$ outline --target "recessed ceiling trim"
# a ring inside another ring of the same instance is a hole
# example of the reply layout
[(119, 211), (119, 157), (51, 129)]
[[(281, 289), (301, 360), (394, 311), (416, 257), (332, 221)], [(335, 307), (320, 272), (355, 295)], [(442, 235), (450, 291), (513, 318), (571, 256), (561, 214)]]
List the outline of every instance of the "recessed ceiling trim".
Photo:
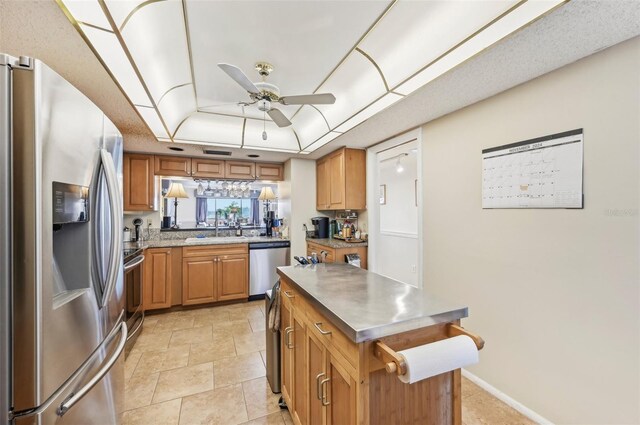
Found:
[(148, 129), (149, 133), (153, 134), (153, 131), (149, 125), (137, 109), (134, 103), (110, 70), (106, 63), (104, 61), (82, 29), (78, 21), (73, 16), (63, 2), (63, 0), (54, 0), (63, 13), (85, 42), (96, 58), (113, 81), (125, 98), (142, 122), (144, 126)]
[(311, 104), (307, 106), (309, 106), (313, 107), (322, 117), (326, 124), (329, 131), (331, 131), (331, 127), (323, 113), (314, 105)]
[(379, 73), (384, 85), (387, 92), (389, 92), (390, 91), (389, 86), (385, 77), (380, 67), (379, 66), (371, 56), (358, 47), (356, 47), (356, 51), (360, 53), (371, 62), (378, 72)]
[(299, 137), (298, 137), (297, 133), (293, 127), (292, 130), (296, 138), (299, 149), (299, 151), (302, 151), (302, 149)]
[[(119, 42), (123, 51), (128, 59), (132, 68), (140, 81), (140, 82), (157, 114), (169, 138), (172, 138), (171, 134), (162, 115), (159, 111), (156, 103), (134, 60), (120, 32), (117, 27), (113, 18), (104, 0), (97, 0), (113, 30), (115, 35)], [(155, 0), (152, 2), (162, 1), (166, 1), (164, 0)], [(150, 2), (153, 0), (147, 0)]]
[[(440, 60), (448, 55), (471, 39), (475, 37), (480, 33), (494, 24), (527, 2), (529, 0), (522, 0), (501, 14), (461, 41), (421, 68), (394, 86), (391, 90), (395, 90), (414, 77)], [(501, 40), (497, 40), (486, 48), (467, 59), (468, 60), (485, 50), (491, 47)], [(448, 72), (465, 62), (463, 62), (447, 71)], [(566, 0), (565, 2), (560, 4), (561, 5), (571, 0)]]
[(157, 103), (159, 105), (162, 101), (165, 96), (173, 90), (179, 88), (184, 87), (193, 83), (185, 83), (183, 84), (177, 85), (169, 89), (162, 94)]
[(247, 120), (246, 117), (243, 122), (242, 131), (241, 148), (244, 146), (245, 142), (245, 132)]
[(190, 70), (192, 81), (193, 88), (196, 107), (196, 110), (198, 110), (198, 100), (196, 84), (193, 61), (192, 47), (190, 34), (186, 4), (186, 0), (182, 0), (182, 6), (183, 14), (186, 36), (187, 46), (189, 61)]
[[(213, 115), (216, 115), (225, 116), (238, 118), (255, 120), (259, 121), (263, 121), (263, 118), (260, 118), (245, 116), (238, 115), (225, 113), (220, 113), (202, 110), (203, 109), (198, 109), (196, 112)], [(270, 119), (266, 119), (267, 122), (272, 122), (272, 120)]]
[(179, 123), (171, 137), (173, 139), (176, 135), (181, 126), (193, 115), (198, 112), (196, 111), (197, 112), (193, 112), (188, 115)]
[(76, 21), (81, 25), (82, 25), (96, 29), (102, 31), (110, 33), (113, 33), (113, 31), (87, 22), (81, 21)]
[[(319, 88), (325, 83), (348, 57), (355, 49), (366, 37), (378, 24), (382, 19), (391, 9), (397, 2), (399, 0), (392, 0), (388, 6), (385, 9), (371, 25), (342, 58), (337, 64), (320, 83), (312, 93), (316, 93)], [(292, 116), (291, 119), (293, 119), (301, 109), (302, 107), (301, 105)]]
[(148, 5), (167, 0), (148, 0), (144, 2), (143, 2), (138, 5), (127, 15), (119, 29), (119, 31), (123, 31), (124, 28), (133, 15), (141, 9)]

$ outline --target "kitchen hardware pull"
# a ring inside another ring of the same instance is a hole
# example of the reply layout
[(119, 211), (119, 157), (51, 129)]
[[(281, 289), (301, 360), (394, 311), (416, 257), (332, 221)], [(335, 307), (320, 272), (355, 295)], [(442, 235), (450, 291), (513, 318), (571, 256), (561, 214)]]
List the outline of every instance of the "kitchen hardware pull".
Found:
[(143, 255), (136, 257), (133, 262), (129, 263), (127, 263), (124, 267), (124, 271), (127, 271), (137, 266), (143, 262), (145, 258), (144, 255)]
[(321, 377), (327, 375), (323, 372), (322, 372), (316, 376), (317, 390), (317, 398), (318, 400), (322, 400), (321, 392), (322, 390), (322, 386), (320, 382), (320, 379)]
[(287, 296), (287, 298), (294, 298), (294, 295), (290, 295), (289, 292), (291, 291), (284, 291), (285, 296)]
[(327, 400), (327, 394), (325, 390), (324, 392), (324, 384), (328, 383), (330, 380), (330, 378), (323, 379), (320, 383), (321, 388), (323, 388), (322, 395), (322, 399), (321, 399), (323, 407), (324, 406), (328, 406), (330, 403), (331, 402)]
[(114, 353), (104, 365), (88, 383), (76, 392), (72, 393), (72, 396), (59, 405), (57, 411), (58, 416), (62, 416), (87, 394), (110, 370), (123, 352), (127, 338), (128, 332), (126, 322), (122, 321), (120, 325), (121, 338)]
[(112, 294), (117, 282), (122, 258), (123, 232), (121, 231), (123, 218), (122, 207), (120, 203), (121, 198), (119, 184), (113, 160), (110, 153), (106, 149), (101, 149), (100, 154), (106, 180), (107, 191), (109, 196), (111, 220), (112, 226), (111, 232), (112, 252), (110, 258), (109, 267), (107, 271), (105, 282), (106, 286), (103, 294), (101, 306), (106, 305)]
[(332, 334), (332, 331), (326, 331), (321, 328), (322, 322), (317, 322), (313, 324), (319, 332), (323, 335), (328, 335)]
[(285, 346), (289, 349), (291, 349), (292, 348), (290, 344), (290, 333), (294, 330), (290, 327), (286, 327), (288, 328), (285, 328)]

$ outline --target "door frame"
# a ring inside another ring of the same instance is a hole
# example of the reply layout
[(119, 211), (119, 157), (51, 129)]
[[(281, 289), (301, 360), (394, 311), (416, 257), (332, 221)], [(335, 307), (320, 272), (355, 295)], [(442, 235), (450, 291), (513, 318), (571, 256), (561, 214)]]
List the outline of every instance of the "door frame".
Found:
[(417, 172), (418, 176), (417, 189), (418, 217), (417, 229), (418, 241), (418, 259), (417, 264), (418, 288), (424, 288), (423, 278), (424, 274), (422, 263), (424, 249), (423, 242), (423, 187), (422, 178), (423, 174), (422, 167), (422, 128), (420, 127), (386, 140), (367, 148), (367, 205), (369, 205), (368, 214), (368, 228), (369, 232), (368, 247), (368, 269), (379, 274), (377, 250), (380, 239), (379, 230), (380, 221), (378, 191), (379, 185), (377, 159), (379, 153), (400, 145), (417, 140)]

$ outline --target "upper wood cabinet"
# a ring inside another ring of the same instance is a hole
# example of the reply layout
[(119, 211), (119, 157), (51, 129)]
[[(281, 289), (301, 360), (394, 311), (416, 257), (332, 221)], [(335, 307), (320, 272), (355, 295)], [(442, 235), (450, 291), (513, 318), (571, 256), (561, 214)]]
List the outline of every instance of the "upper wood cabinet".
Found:
[(234, 179), (253, 179), (256, 177), (255, 168), (255, 163), (251, 162), (225, 161), (225, 178)]
[(329, 210), (330, 206), (329, 197), (331, 180), (329, 170), (329, 160), (325, 158), (317, 161), (316, 171), (317, 175), (316, 177), (317, 181), (317, 210)]
[(256, 178), (261, 180), (265, 180), (282, 181), (284, 178), (284, 168), (283, 164), (257, 163), (256, 164)]
[(191, 176), (191, 158), (187, 157), (161, 156), (155, 156), (155, 164), (154, 171), (156, 175), (169, 176)]
[(366, 209), (366, 155), (365, 150), (342, 148), (318, 160), (316, 164), (317, 196), (317, 210), (361, 210)]
[(171, 253), (171, 248), (150, 248), (145, 251), (143, 290), (143, 306), (144, 310), (148, 310), (171, 307), (171, 286), (172, 282)]
[(126, 211), (151, 211), (156, 209), (155, 202), (154, 155), (134, 154), (125, 153), (123, 157), (123, 209)]
[(225, 162), (221, 160), (212, 160), (196, 158), (192, 158), (191, 163), (191, 171), (193, 177), (214, 178), (225, 178)]

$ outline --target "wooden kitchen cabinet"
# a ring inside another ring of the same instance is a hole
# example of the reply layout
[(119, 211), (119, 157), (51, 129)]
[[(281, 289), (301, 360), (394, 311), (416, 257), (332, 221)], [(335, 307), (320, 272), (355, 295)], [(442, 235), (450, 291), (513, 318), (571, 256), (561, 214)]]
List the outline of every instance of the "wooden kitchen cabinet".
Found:
[(366, 154), (365, 150), (342, 148), (318, 160), (316, 164), (317, 196), (317, 210), (361, 210), (366, 209)]
[(221, 160), (212, 160), (196, 158), (192, 158), (191, 165), (191, 174), (193, 177), (212, 178), (225, 178), (225, 162)]
[(171, 307), (172, 266), (171, 257), (171, 248), (150, 248), (145, 251), (143, 290), (143, 310), (149, 310), (158, 309)]
[(281, 296), (281, 307), (280, 312), (281, 316), (280, 327), (282, 333), (280, 342), (281, 346), (281, 393), (285, 403), (289, 406), (293, 406), (292, 395), (292, 383), (293, 379), (292, 366), (293, 352), (292, 350), (293, 346), (290, 340), (293, 329), (291, 324), (292, 320), (292, 304), (290, 298), (286, 296)]
[(196, 257), (192, 258), (184, 258), (182, 268), (182, 305), (192, 305), (213, 302), (217, 300), (216, 296), (217, 266), (217, 257)]
[(124, 153), (123, 158), (123, 207), (124, 211), (152, 211), (156, 209), (155, 204), (154, 155)]
[(232, 245), (202, 245), (183, 247), (182, 280), (182, 305), (193, 305), (213, 302), (247, 298), (249, 289), (248, 271), (249, 263), (248, 248), (246, 244), (236, 244)]
[(225, 178), (230, 179), (255, 179), (256, 173), (256, 164), (253, 162), (227, 161), (225, 161)]
[(192, 161), (190, 157), (163, 156), (157, 155), (155, 156), (154, 171), (155, 175), (166, 176), (184, 176), (188, 177), (191, 176), (192, 165)]
[(218, 301), (247, 298), (249, 296), (248, 291), (248, 278), (249, 258), (247, 254), (237, 254), (233, 255), (227, 255), (219, 256), (217, 262), (217, 288), (218, 292), (217, 297)]
[(309, 425), (321, 425), (325, 423), (326, 413), (323, 405), (322, 398), (321, 381), (327, 377), (326, 372), (326, 350), (318, 338), (314, 333), (310, 331), (306, 333), (306, 347), (308, 371), (307, 380), (309, 386), (309, 390), (306, 395), (309, 408)]
[(356, 424), (356, 381), (339, 362), (339, 354), (329, 352), (326, 364), (326, 372), (328, 381), (321, 388), (324, 392), (324, 402), (326, 405), (326, 423), (331, 425), (352, 424)]
[(283, 164), (261, 163), (255, 163), (256, 171), (256, 179), (263, 180), (280, 181), (284, 180), (284, 168)]
[(330, 210), (329, 192), (330, 194), (330, 186), (329, 159), (324, 159), (322, 160), (318, 160), (316, 167), (317, 191), (316, 189), (317, 199), (317, 210)]

